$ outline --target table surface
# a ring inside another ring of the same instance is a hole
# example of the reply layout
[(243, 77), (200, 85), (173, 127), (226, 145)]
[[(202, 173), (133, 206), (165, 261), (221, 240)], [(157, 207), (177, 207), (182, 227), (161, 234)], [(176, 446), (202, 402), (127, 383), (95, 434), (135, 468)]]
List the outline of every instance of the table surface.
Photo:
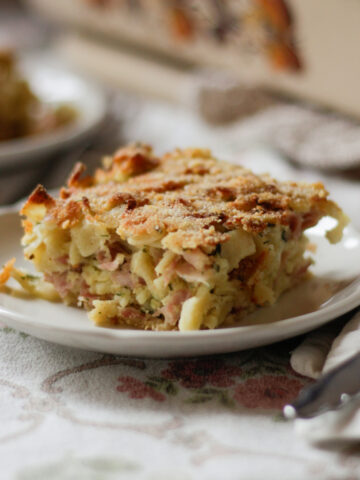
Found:
[[(300, 340), (296, 339), (271, 346), (228, 355), (181, 360), (149, 360), (117, 357), (67, 348), (42, 341), (0, 325), (0, 452), (1, 478), (22, 480), (119, 479), (196, 480), (201, 479), (327, 479), (360, 478), (358, 450), (338, 452), (317, 449), (294, 435), (292, 423), (284, 421), (280, 414), (282, 406), (296, 397), (299, 391), (309, 380), (296, 374), (289, 366), (289, 354)], [(212, 127), (203, 123), (196, 113), (184, 108), (113, 92), (108, 122), (91, 144), (56, 158), (40, 167), (19, 173), (0, 172), (0, 202), (5, 203), (24, 195), (39, 179), (50, 189), (62, 183), (75, 160), (81, 159), (91, 167), (98, 162), (99, 157), (128, 141), (140, 140), (153, 144), (157, 152), (187, 145), (211, 147), (217, 154), (250, 167), (257, 172), (268, 171), (278, 178), (289, 179), (324, 180), (332, 195), (349, 214), (356, 226), (360, 227), (360, 188), (357, 178), (318, 173), (291, 165), (260, 141), (264, 130), (270, 129), (261, 118), (225, 127)]]

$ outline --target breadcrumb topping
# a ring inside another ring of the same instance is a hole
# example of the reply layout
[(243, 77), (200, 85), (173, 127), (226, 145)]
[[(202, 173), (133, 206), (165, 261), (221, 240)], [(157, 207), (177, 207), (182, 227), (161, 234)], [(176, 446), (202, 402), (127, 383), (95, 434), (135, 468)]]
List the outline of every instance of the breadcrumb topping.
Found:
[(219, 161), (207, 149), (178, 149), (159, 158), (153, 154), (151, 147), (142, 145), (133, 145), (119, 150), (111, 157), (105, 158), (103, 168), (97, 170), (93, 176), (83, 176), (84, 168), (78, 163), (69, 179), (67, 188), (62, 189), (60, 198), (52, 199), (40, 185), (30, 197), (22, 212), (31, 217), (31, 208), (40, 204), (45, 206), (47, 221), (52, 221), (66, 230), (84, 218), (92, 219), (117, 232), (122, 238), (141, 241), (148, 237), (162, 240), (166, 248), (187, 249), (212, 247), (227, 240), (229, 231), (241, 228), (250, 233), (259, 233), (269, 226), (280, 224), (301, 231), (316, 224), (320, 217), (328, 214), (340, 218), (341, 211), (334, 202), (327, 199), (328, 193), (321, 183), (308, 184), (289, 182), (279, 182), (266, 175), (256, 175), (243, 167)]

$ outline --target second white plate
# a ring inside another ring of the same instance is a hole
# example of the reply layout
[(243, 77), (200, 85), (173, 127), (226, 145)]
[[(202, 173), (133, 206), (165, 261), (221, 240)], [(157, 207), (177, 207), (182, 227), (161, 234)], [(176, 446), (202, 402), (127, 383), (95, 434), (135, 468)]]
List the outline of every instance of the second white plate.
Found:
[(75, 144), (87, 138), (94, 133), (104, 118), (106, 111), (106, 100), (100, 89), (47, 57), (43, 56), (34, 56), (20, 61), (20, 67), (25, 77), (29, 82), (32, 89), (43, 102), (56, 106), (63, 103), (71, 105), (78, 113), (78, 118), (72, 123), (51, 133), (40, 134), (25, 138), (0, 142), (0, 167), (12, 167), (20, 164), (24, 165), (37, 163), (46, 156), (58, 150)]
[[(350, 226), (346, 228), (343, 240), (338, 245), (329, 245), (324, 238), (324, 231), (333, 220), (323, 219), (318, 226), (308, 231), (308, 235), (317, 248), (315, 256), (316, 263), (312, 269), (315, 277), (283, 295), (275, 306), (262, 309), (244, 319), (237, 327), (207, 331), (183, 332), (156, 332), (125, 329), (115, 329), (95, 327), (88, 319), (86, 313), (82, 310), (55, 303), (51, 303), (38, 299), (0, 294), (0, 318), (7, 325), (43, 339), (68, 346), (116, 354), (146, 357), (172, 357), (202, 355), (235, 351), (272, 343), (309, 331), (350, 310), (360, 304), (360, 234)], [(3, 211), (0, 217), (1, 242), (0, 247), (0, 264), (15, 256), (18, 260), (17, 264), (25, 266), (20, 243), (22, 233), (18, 214), (13, 211)]]

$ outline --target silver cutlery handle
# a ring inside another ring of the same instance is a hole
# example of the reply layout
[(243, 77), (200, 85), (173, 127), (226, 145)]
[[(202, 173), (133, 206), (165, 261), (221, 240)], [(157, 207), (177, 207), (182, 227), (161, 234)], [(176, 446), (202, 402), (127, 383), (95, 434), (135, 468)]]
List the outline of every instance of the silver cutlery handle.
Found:
[(291, 404), (284, 407), (283, 411), (285, 418), (311, 418), (325, 411), (337, 408), (354, 396), (360, 392), (360, 352), (320, 378), (317, 382), (306, 388), (301, 391), (297, 399)]

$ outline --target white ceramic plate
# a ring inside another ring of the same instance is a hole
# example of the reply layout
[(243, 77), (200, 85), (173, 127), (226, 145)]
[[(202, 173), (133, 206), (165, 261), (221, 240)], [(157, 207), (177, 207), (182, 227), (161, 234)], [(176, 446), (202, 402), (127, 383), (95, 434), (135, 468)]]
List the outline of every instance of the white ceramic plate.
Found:
[(62, 103), (68, 104), (74, 107), (78, 113), (78, 118), (71, 124), (55, 131), (26, 138), (0, 142), (0, 167), (9, 167), (29, 163), (33, 164), (41, 160), (46, 156), (60, 149), (66, 148), (86, 139), (99, 127), (106, 113), (106, 102), (103, 94), (100, 89), (63, 67), (55, 61), (43, 56), (35, 56), (20, 60), (20, 67), (33, 90), (43, 102), (56, 106)]
[[(272, 343), (309, 331), (350, 310), (360, 304), (360, 234), (350, 226), (346, 229), (343, 240), (338, 245), (329, 245), (324, 238), (324, 227), (328, 227), (332, 220), (324, 219), (318, 226), (310, 230), (308, 234), (312, 242), (317, 245), (316, 264), (313, 268), (314, 278), (282, 296), (276, 306), (262, 309), (243, 320), (238, 327), (207, 331), (185, 332), (157, 332), (95, 327), (88, 319), (86, 314), (83, 310), (41, 300), (11, 296), (0, 293), (0, 317), (7, 325), (37, 337), (57, 343), (85, 349), (117, 354), (147, 357), (167, 357), (201, 355), (234, 351)], [(21, 236), (20, 220), (16, 212), (4, 209), (0, 215), (1, 242), (0, 247), (0, 265), (13, 256), (18, 258), (18, 264), (31, 268), (22, 258), (22, 253), (19, 241)]]

